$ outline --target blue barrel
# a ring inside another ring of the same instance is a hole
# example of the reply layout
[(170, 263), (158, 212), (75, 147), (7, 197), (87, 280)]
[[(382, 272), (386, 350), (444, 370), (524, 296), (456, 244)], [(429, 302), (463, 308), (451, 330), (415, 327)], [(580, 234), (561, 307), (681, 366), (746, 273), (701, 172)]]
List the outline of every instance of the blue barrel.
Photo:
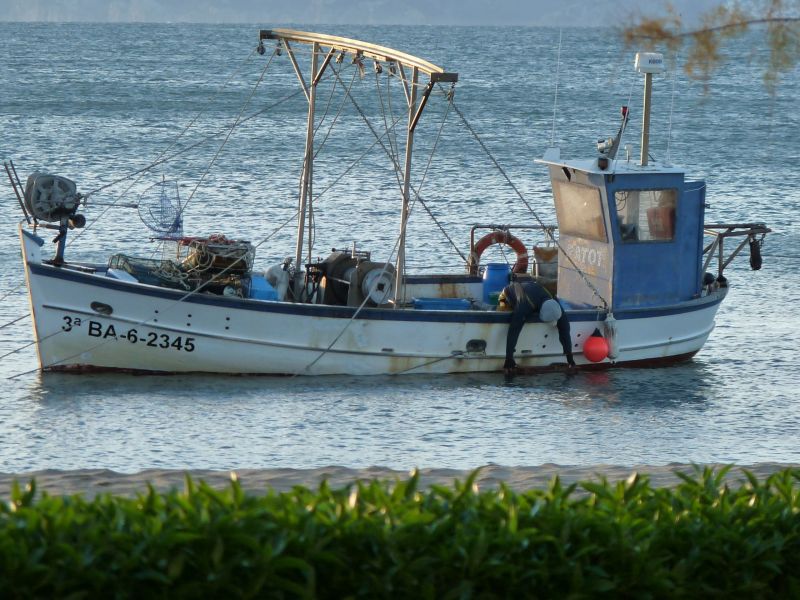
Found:
[(490, 294), (495, 293), (499, 293), (510, 282), (511, 268), (510, 264), (500, 263), (491, 263), (487, 264), (483, 276), (483, 282), (482, 301), (486, 304), (491, 304)]

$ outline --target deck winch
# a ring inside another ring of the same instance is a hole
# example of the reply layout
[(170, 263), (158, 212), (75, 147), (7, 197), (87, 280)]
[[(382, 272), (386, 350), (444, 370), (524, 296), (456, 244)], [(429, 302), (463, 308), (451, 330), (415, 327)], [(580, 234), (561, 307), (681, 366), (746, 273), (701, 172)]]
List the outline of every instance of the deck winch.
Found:
[(309, 296), (319, 303), (336, 305), (359, 306), (366, 301), (367, 306), (379, 306), (388, 303), (394, 295), (395, 267), (391, 264), (370, 261), (370, 252), (350, 250), (338, 250), (334, 248), (331, 254), (322, 261), (307, 265)]

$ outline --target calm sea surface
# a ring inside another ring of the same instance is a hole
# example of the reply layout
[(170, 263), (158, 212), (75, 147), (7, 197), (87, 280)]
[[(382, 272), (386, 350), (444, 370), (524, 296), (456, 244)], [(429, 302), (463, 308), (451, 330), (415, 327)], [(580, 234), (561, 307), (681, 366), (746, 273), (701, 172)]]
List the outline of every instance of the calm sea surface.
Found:
[[(305, 378), (74, 376), (38, 373), (29, 317), (0, 328), (0, 471), (85, 468), (109, 469), (364, 466), (469, 468), (491, 462), (511, 465), (619, 463), (800, 461), (800, 412), (798, 362), (800, 327), (800, 165), (800, 70), (786, 74), (772, 98), (761, 81), (767, 56), (762, 38), (754, 34), (724, 51), (729, 61), (717, 71), (706, 96), (702, 85), (671, 74), (655, 78), (652, 155), (686, 167), (690, 177), (708, 180), (707, 222), (766, 221), (774, 230), (764, 248), (764, 270), (750, 273), (745, 254), (727, 271), (732, 287), (709, 342), (693, 361), (672, 368), (520, 377), (507, 384), (500, 375)], [(70, 257), (103, 262), (116, 250), (146, 257), (156, 252), (135, 209), (103, 206), (115, 201), (132, 203), (163, 175), (180, 180), (188, 234), (221, 233), (260, 242), (256, 263), (261, 269), (294, 252), (292, 227), (279, 227), (293, 215), (305, 130), (305, 100), (300, 96), (285, 97), (299, 89), (286, 55), (274, 59), (256, 93), (250, 95), (273, 50), (254, 56), (258, 26), (29, 24), (0, 24), (0, 156), (14, 160), (22, 178), (38, 168), (73, 178), (83, 192), (95, 190), (148, 164), (180, 137), (169, 153), (196, 143), (197, 147), (152, 174), (97, 192), (86, 215), (93, 223), (68, 249)], [(543, 221), (554, 222), (546, 171), (534, 162), (552, 141), (558, 30), (527, 28), (328, 27), (325, 32), (381, 43), (418, 55), (461, 75), (454, 100)], [(440, 94), (434, 96), (419, 128), (415, 159), (416, 180), (429, 207), (463, 253), (468, 247), (469, 226), (478, 222), (530, 222), (531, 217)], [(610, 30), (563, 30), (555, 135), (564, 157), (592, 157), (596, 140), (616, 133), (620, 105), (630, 104), (633, 116), (627, 139), (637, 154), (642, 82), (633, 70), (633, 57)], [(353, 243), (384, 261), (398, 233), (398, 188), (384, 152), (374, 150), (316, 203), (315, 254)], [(318, 141), (337, 123), (318, 156), (315, 191), (323, 191), (367, 149), (347, 139), (373, 140), (357, 112), (326, 84), (320, 90)], [(27, 314), (27, 301), (16, 233), (20, 213), (2, 172), (0, 224), (0, 326)], [(419, 206), (411, 216), (408, 252), (411, 270), (461, 269), (461, 258)], [(382, 119), (371, 63), (362, 81), (346, 59), (338, 89), (348, 85), (379, 133), (402, 114), (397, 95), (387, 97), (384, 77), (378, 84), (388, 121)], [(245, 104), (244, 117), (268, 109), (240, 126), (215, 158), (228, 129)], [(298, 47), (299, 61), (307, 63), (307, 51)]]

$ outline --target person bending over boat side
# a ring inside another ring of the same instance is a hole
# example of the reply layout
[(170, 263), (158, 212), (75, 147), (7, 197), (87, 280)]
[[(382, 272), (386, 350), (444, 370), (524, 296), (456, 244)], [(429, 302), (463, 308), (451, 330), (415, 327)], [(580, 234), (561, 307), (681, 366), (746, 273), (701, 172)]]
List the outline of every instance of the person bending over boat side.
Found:
[(516, 345), (525, 322), (532, 316), (538, 314), (539, 319), (557, 327), (561, 344), (569, 366), (575, 367), (571, 346), (570, 327), (568, 318), (557, 299), (553, 297), (547, 289), (535, 282), (514, 282), (504, 288), (498, 299), (498, 309), (512, 312), (511, 320), (507, 336), (506, 353), (504, 369), (507, 373), (513, 371), (517, 365), (513, 358), (516, 349)]

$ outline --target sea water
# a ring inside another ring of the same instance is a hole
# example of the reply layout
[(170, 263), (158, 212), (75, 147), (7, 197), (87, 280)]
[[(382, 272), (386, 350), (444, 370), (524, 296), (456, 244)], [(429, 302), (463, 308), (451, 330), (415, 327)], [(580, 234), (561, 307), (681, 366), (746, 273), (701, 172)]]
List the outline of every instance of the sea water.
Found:
[[(528, 376), (506, 381), (500, 374), (384, 377), (269, 377), (74, 375), (38, 373), (16, 229), (21, 214), (11, 189), (3, 180), (0, 221), (0, 471), (87, 468), (113, 469), (362, 466), (469, 468), (492, 462), (511, 465), (558, 464), (800, 461), (798, 384), (800, 151), (798, 68), (781, 76), (772, 96), (762, 82), (768, 50), (758, 32), (723, 50), (725, 60), (706, 87), (682, 74), (683, 56), (672, 57), (679, 68), (655, 79), (651, 155), (686, 167), (688, 177), (708, 181), (706, 222), (764, 221), (775, 231), (766, 238), (763, 270), (750, 272), (746, 251), (725, 271), (732, 286), (708, 343), (692, 361), (666, 368)], [(103, 262), (115, 251), (144, 257), (160, 254), (133, 204), (162, 176), (179, 180), (187, 235), (219, 233), (260, 243), (255, 265), (262, 269), (295, 252), (293, 220), (305, 135), (306, 106), (287, 58), (255, 54), (259, 25), (49, 24), (1, 23), (0, 34), (0, 156), (14, 160), (22, 178), (37, 169), (71, 177), (82, 192), (95, 191), (86, 213), (91, 225), (68, 248), (68, 258)], [(530, 223), (534, 217), (505, 179), (506, 174), (545, 224), (555, 221), (546, 170), (532, 161), (555, 143), (564, 157), (591, 158), (598, 140), (616, 133), (621, 105), (631, 105), (632, 121), (625, 140), (637, 160), (643, 82), (633, 69), (633, 51), (622, 46), (615, 30), (565, 29), (558, 63), (559, 30), (534, 28), (336, 27), (316, 29), (396, 47), (459, 73), (454, 101), (504, 171), (498, 171), (441, 93), (435, 92), (417, 131), (415, 183), (441, 228), (418, 205), (411, 214), (407, 253), (410, 272), (460, 271), (474, 223)], [(362, 149), (331, 133), (318, 157), (315, 194), (334, 184), (315, 205), (315, 256), (355, 242), (377, 260), (386, 260), (399, 232), (399, 192), (391, 163), (379, 148), (361, 160)], [(380, 135), (403, 113), (397, 95), (390, 97), (368, 61), (363, 79), (347, 57), (338, 90), (350, 84), (362, 110)], [(355, 108), (330, 94), (330, 85), (319, 93), (317, 141), (326, 137), (330, 125), (368, 141), (374, 139)], [(104, 188), (160, 157), (196, 143), (196, 148), (148, 174)], [(402, 147), (402, 136), (383, 135), (391, 153)], [(228, 136), (231, 123), (263, 110)], [(297, 47), (298, 61), (307, 65), (307, 49)], [(254, 86), (268, 62), (267, 73), (254, 94)]]

